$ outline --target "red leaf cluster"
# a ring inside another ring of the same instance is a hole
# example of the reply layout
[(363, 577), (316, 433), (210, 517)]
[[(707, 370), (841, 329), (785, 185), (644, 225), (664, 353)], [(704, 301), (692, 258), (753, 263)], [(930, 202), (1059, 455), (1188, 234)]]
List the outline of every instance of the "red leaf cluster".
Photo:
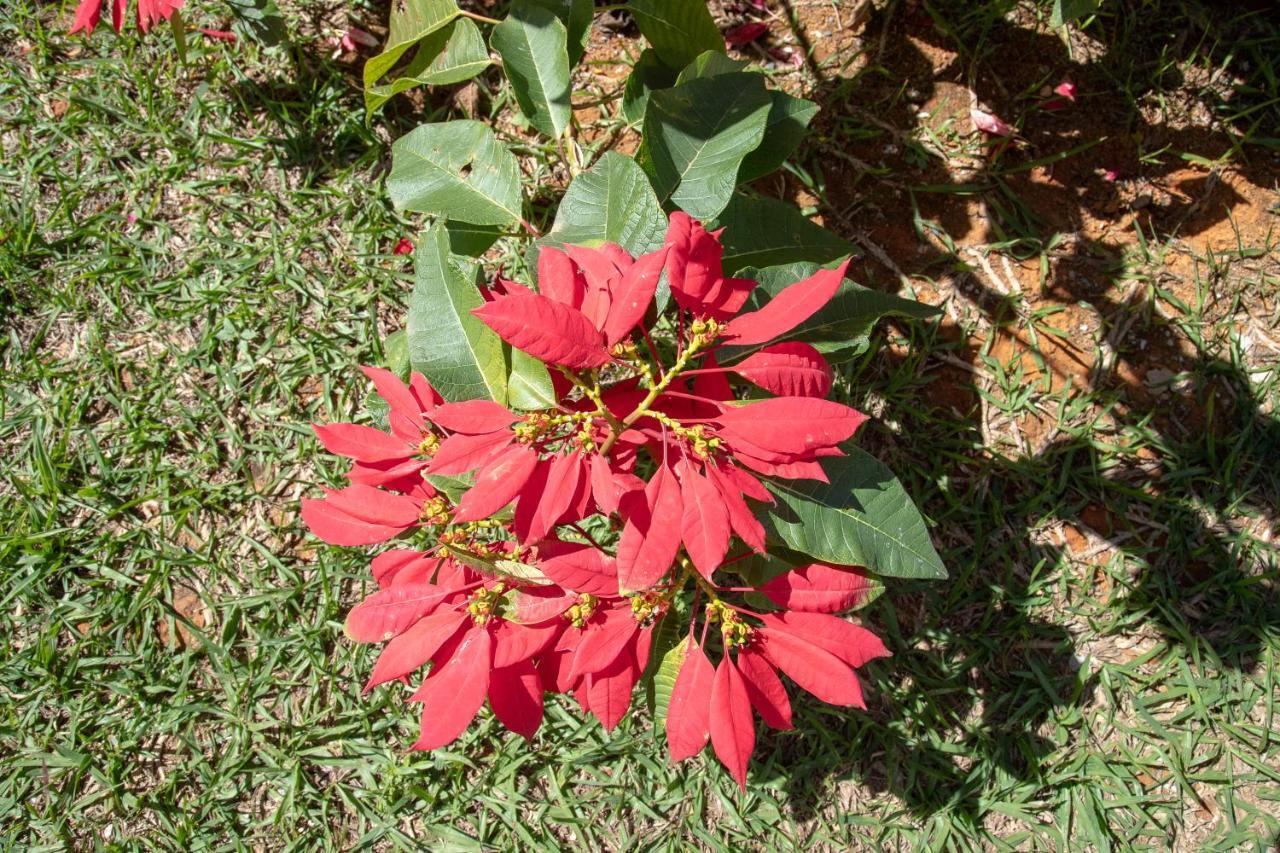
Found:
[[(871, 580), (859, 569), (815, 563), (796, 567), (757, 587), (772, 607), (750, 609), (734, 598), (745, 589), (725, 580), (735, 561), (765, 551), (768, 543), (754, 507), (774, 501), (765, 481), (825, 477), (820, 460), (840, 454), (866, 416), (829, 399), (833, 371), (814, 346), (782, 339), (831, 300), (844, 278), (845, 264), (790, 285), (754, 310), (745, 310), (756, 283), (723, 275), (719, 234), (676, 212), (661, 250), (635, 258), (617, 246), (542, 248), (536, 290), (501, 278), (474, 314), (504, 340), (550, 366), (558, 399), (555, 408), (518, 413), (490, 400), (446, 401), (416, 372), (406, 384), (387, 370), (364, 368), (389, 410), (387, 430), (347, 422), (314, 426), (325, 449), (351, 460), (347, 486), (302, 502), (302, 518), (319, 538), (338, 545), (406, 544), (378, 554), (371, 567), (378, 589), (350, 612), (345, 629), (353, 641), (385, 643), (367, 686), (419, 678), (411, 700), (422, 703), (421, 750), (455, 741), (484, 704), (511, 730), (531, 738), (539, 725), (546, 692), (569, 694), (608, 729), (619, 724), (654, 653), (656, 626), (679, 618), (684, 653), (666, 716), (666, 737), (675, 761), (696, 755), (707, 743), (742, 786), (755, 741), (755, 715), (774, 728), (791, 727), (791, 706), (782, 676), (825, 702), (862, 707), (857, 668), (888, 651), (871, 632), (835, 615), (867, 600)], [(674, 317), (661, 326), (653, 303), (664, 276), (674, 303)], [(692, 589), (705, 608), (685, 606)]]

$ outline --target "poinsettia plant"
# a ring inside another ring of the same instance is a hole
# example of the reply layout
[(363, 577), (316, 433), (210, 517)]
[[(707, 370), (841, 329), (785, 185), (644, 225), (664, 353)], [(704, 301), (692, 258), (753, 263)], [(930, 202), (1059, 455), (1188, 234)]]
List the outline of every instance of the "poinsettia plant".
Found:
[[(268, 45), (276, 44), (284, 37), (286, 29), (283, 18), (273, 0), (225, 0), (225, 8), (233, 20), (233, 30), (221, 30), (198, 26), (197, 31), (216, 41), (234, 41), (240, 33)], [(144, 35), (161, 22), (171, 22), (175, 43), (180, 57), (185, 60), (185, 39), (186, 25), (181, 11), (185, 5), (185, 0), (137, 0), (133, 16), (138, 31)], [(83, 33), (86, 37), (91, 36), (101, 21), (106, 0), (80, 0), (76, 6), (70, 34)], [(111, 27), (118, 36), (123, 31), (129, 16), (130, 0), (110, 0), (109, 6)]]
[[(579, 143), (571, 71), (582, 56), (594, 11), (590, 0), (514, 0), (501, 22), (463, 11), (453, 0), (406, 0), (392, 6), (388, 45), (365, 68), (367, 115), (412, 85), (449, 85), (490, 66), (481, 25), (509, 83), (521, 132), (554, 139), (570, 181), (548, 227), (545, 212), (527, 211), (523, 172), (508, 142), (486, 123), (461, 118), (421, 125), (394, 142), (387, 191), (398, 210), (432, 218), (413, 244), (415, 283), (404, 328), (384, 341), (388, 367), (367, 367), (387, 428), (349, 422), (315, 426), (325, 448), (351, 460), (346, 486), (302, 503), (302, 517), (319, 538), (340, 546), (383, 546), (370, 565), (377, 590), (350, 611), (345, 630), (354, 641), (384, 644), (367, 684), (407, 683), (422, 713), (417, 749), (435, 749), (457, 739), (485, 705), (511, 731), (533, 738), (548, 694), (566, 694), (611, 730), (643, 696), (676, 761), (711, 747), (744, 787), (758, 719), (777, 729), (792, 726), (790, 682), (828, 704), (864, 707), (858, 668), (890, 652), (871, 630), (847, 616), (879, 595), (885, 577), (945, 577), (921, 515), (890, 471), (851, 442), (867, 417), (840, 401), (836, 367), (865, 351), (871, 329), (883, 315), (930, 316), (932, 308), (849, 281), (850, 245), (782, 202), (744, 192), (744, 185), (780, 167), (799, 143), (817, 104), (768, 87), (765, 75), (730, 57), (705, 5), (681, 0), (632, 0), (626, 5), (651, 45), (637, 59), (614, 115), (641, 135), (636, 157)], [(486, 273), (485, 259), (505, 258), (503, 271)]]
[[(683, 212), (675, 212), (660, 249), (634, 257), (618, 244), (546, 246), (538, 255), (537, 290), (499, 276), (481, 292), (482, 303), (468, 312), (505, 343), (549, 369), (553, 396), (543, 408), (516, 410), (490, 399), (448, 401), (418, 372), (406, 384), (386, 369), (365, 368), (388, 409), (389, 431), (352, 423), (315, 426), (326, 449), (352, 460), (348, 487), (303, 502), (302, 517), (322, 540), (344, 546), (408, 540), (375, 558), (371, 569), (380, 588), (349, 613), (346, 631), (356, 641), (385, 643), (367, 687), (410, 678), (430, 665), (410, 699), (422, 703), (419, 750), (443, 746), (458, 738), (485, 702), (508, 729), (531, 738), (541, 722), (544, 693), (566, 693), (610, 730), (623, 718), (644, 672), (664, 680), (665, 735), (673, 760), (690, 758), (708, 743), (741, 786), (755, 742), (755, 715), (776, 728), (791, 727), (791, 707), (781, 674), (824, 702), (864, 707), (857, 668), (889, 652), (869, 629), (834, 614), (865, 604), (877, 585), (865, 568), (803, 558), (794, 565), (769, 546), (769, 513), (783, 510), (777, 494), (799, 480), (832, 485), (823, 461), (847, 458), (844, 447), (867, 417), (830, 396), (833, 368), (814, 345), (786, 337), (829, 306), (843, 285), (847, 261), (789, 284), (759, 307), (746, 311), (758, 281), (724, 275), (719, 237)], [(665, 313), (655, 310), (660, 281), (670, 294)], [(767, 577), (734, 568), (771, 566)]]

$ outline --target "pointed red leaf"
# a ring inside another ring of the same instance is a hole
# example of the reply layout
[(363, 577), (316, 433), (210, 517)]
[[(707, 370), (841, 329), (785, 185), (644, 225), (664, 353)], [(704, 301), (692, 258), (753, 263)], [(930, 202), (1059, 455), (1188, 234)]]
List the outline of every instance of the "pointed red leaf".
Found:
[(581, 310), (595, 328), (602, 329), (605, 321), (609, 313), (614, 285), (621, 276), (621, 272), (610, 258), (599, 250), (582, 246), (568, 245), (563, 249), (582, 271), (586, 285)]
[(756, 352), (734, 365), (736, 373), (769, 392), (781, 396), (825, 397), (830, 390), (834, 375), (829, 364), (813, 346), (803, 342), (791, 341), (771, 345)]
[(373, 463), (354, 462), (346, 475), (350, 483), (371, 486), (383, 486), (393, 491), (408, 491), (421, 480), (421, 471), (429, 463), (424, 459), (413, 457), (397, 460), (390, 460)]
[(434, 610), (453, 591), (428, 583), (401, 585), (378, 591), (366, 598), (349, 612), (345, 621), (344, 631), (353, 641), (364, 643), (383, 642), (391, 639)]
[(517, 496), (513, 524), (513, 528), (519, 541), (525, 542), (530, 540), (530, 534), (540, 502), (545, 494), (548, 476), (551, 465), (550, 460), (540, 459)]
[(388, 643), (383, 649), (364, 688), (365, 692), (380, 684), (412, 673), (427, 663), (462, 627), (466, 619), (465, 614), (450, 610), (437, 612), (420, 620)]
[(616, 564), (598, 549), (592, 546), (563, 543), (546, 543), (557, 547), (548, 548), (545, 544), (540, 550), (537, 566), (547, 577), (560, 586), (578, 593), (613, 596), (618, 595), (618, 584)]
[(727, 653), (721, 660), (714, 677), (710, 705), (709, 729), (711, 742), (717, 756), (745, 792), (746, 771), (755, 742), (755, 732), (750, 701), (742, 677)]
[(640, 672), (630, 655), (622, 655), (602, 671), (583, 677), (587, 686), (585, 699), (591, 713), (599, 719), (606, 731), (610, 731), (618, 725), (628, 709), (634, 687), (639, 678)]
[(670, 250), (666, 260), (668, 280), (672, 295), (681, 308), (696, 313), (703, 313), (707, 297), (722, 276), (722, 247), (718, 240), (697, 221), (682, 211), (675, 211), (670, 218), (665, 244)]
[(387, 588), (397, 583), (400, 579), (412, 577), (415, 581), (430, 582), (441, 561), (437, 558), (413, 549), (392, 549), (375, 556), (372, 560), (370, 566), (373, 577), (380, 587)]
[(404, 458), (413, 454), (413, 450), (402, 440), (372, 427), (350, 423), (333, 423), (329, 424), (313, 424), (313, 430), (325, 448), (331, 453), (364, 462), (375, 462)]
[(432, 410), (437, 396), (421, 376), (416, 376), (426, 392), (428, 399), (420, 401), (413, 391), (403, 383), (397, 375), (386, 369), (362, 365), (361, 370), (373, 383), (377, 392), (389, 406), (389, 425), (393, 434), (405, 442), (416, 443), (421, 437), (425, 423), (423, 412)]
[(470, 400), (460, 402), (446, 403), (436, 408), (432, 413), (431, 418), (434, 423), (451, 431), (472, 435), (479, 435), (506, 430), (519, 419), (519, 416), (493, 401), (485, 400)]
[(590, 475), (592, 496), (603, 515), (610, 515), (618, 511), (619, 501), (623, 493), (629, 490), (621, 479), (619, 474), (615, 473), (610, 466), (608, 459), (598, 454), (592, 454), (590, 462)]
[(561, 635), (563, 626), (555, 624), (525, 625), (503, 620), (493, 628), (493, 668), (507, 667), (532, 658), (546, 650)]
[(869, 578), (862, 570), (851, 567), (838, 567), (820, 563), (812, 563), (777, 576), (761, 587), (760, 591), (776, 604), (785, 609), (823, 613), (834, 613), (854, 607), (864, 599), (873, 586)]
[(725, 478), (738, 487), (744, 496), (763, 502), (774, 503), (775, 499), (763, 484), (753, 476), (731, 464), (727, 464), (720, 469)]
[(528, 445), (515, 445), (506, 450), (478, 473), (475, 485), (464, 494), (460, 500), (454, 518), (455, 524), (487, 518), (510, 502), (521, 490), (532, 473), (538, 461), (536, 452)]
[(455, 434), (443, 440), (440, 444), (427, 467), (428, 473), (440, 475), (458, 475), (482, 466), (489, 461), (511, 443), (514, 437), (513, 433), (507, 430), (482, 435)]
[(545, 246), (539, 251), (538, 262), (538, 291), (546, 297), (571, 307), (581, 309), (585, 293), (586, 284), (583, 274), (565, 253), (556, 247)]
[(736, 452), (734, 457), (737, 462), (761, 474), (786, 479), (811, 479), (826, 483), (830, 480), (818, 462), (809, 460), (798, 460), (782, 463), (764, 461), (744, 452)]
[(845, 276), (849, 259), (833, 270), (821, 269), (808, 278), (790, 285), (774, 296), (762, 309), (735, 317), (725, 328), (725, 338), (731, 340), (732, 344), (743, 346), (766, 343), (786, 334), (826, 305), (836, 293)]
[(337, 545), (368, 545), (386, 541), (414, 525), (418, 520), (419, 506), (413, 499), (360, 484), (353, 484), (345, 489), (328, 493), (324, 499), (301, 499), (301, 517), (314, 534), (326, 542)]
[(768, 33), (768, 26), (761, 22), (747, 22), (724, 32), (725, 44), (730, 47), (742, 47), (759, 39)]
[(643, 493), (631, 492), (624, 496), (620, 505), (626, 520), (617, 551), (617, 561), (620, 589), (624, 594), (649, 588), (664, 576), (674, 561), (681, 542), (674, 532), (679, 530), (682, 519), (682, 505), (679, 483), (666, 465), (659, 466)]
[(550, 620), (558, 620), (570, 606), (577, 602), (577, 596), (566, 592), (558, 587), (531, 587), (518, 588), (513, 595), (512, 610), (508, 611), (507, 619), (524, 624), (536, 624)]
[(710, 580), (714, 571), (720, 566), (728, 549), (731, 532), (728, 510), (720, 491), (706, 478), (697, 473), (692, 464), (682, 459), (680, 474), (681, 497), (682, 501), (681, 539), (694, 566), (703, 577)]
[(583, 633), (570, 669), (569, 678), (574, 679), (580, 676), (605, 670), (622, 655), (624, 650), (635, 638), (639, 625), (631, 615), (629, 607), (622, 606), (609, 611), (601, 621), (589, 625)]
[(505, 727), (527, 739), (531, 739), (539, 727), (543, 716), (543, 704), (542, 687), (538, 674), (530, 661), (526, 660), (511, 666), (494, 669), (490, 676), (488, 699), (495, 716)]
[(666, 734), (671, 760), (678, 762), (698, 754), (706, 745), (710, 736), (710, 717), (711, 695), (715, 674), (713, 667), (700, 646), (690, 640), (686, 655), (673, 687), (666, 716)]
[(850, 666), (824, 649), (785, 631), (765, 627), (759, 631), (764, 640), (762, 647), (764, 655), (802, 688), (821, 700), (835, 705), (865, 707), (859, 683)]
[(881, 639), (870, 630), (841, 618), (824, 614), (789, 611), (783, 611), (776, 614), (767, 614), (762, 617), (768, 625), (788, 632), (820, 647), (853, 667), (861, 667), (869, 660), (891, 656)]
[(608, 314), (603, 327), (606, 345), (610, 347), (622, 340), (640, 323), (653, 300), (666, 258), (667, 249), (643, 255), (624, 275), (614, 290)]
[(808, 397), (773, 397), (726, 409), (719, 417), (721, 437), (730, 442), (739, 437), (749, 444), (781, 453), (805, 453), (817, 448), (835, 446), (851, 437), (866, 419), (865, 415), (847, 406), (832, 401)]
[(611, 360), (598, 330), (583, 312), (537, 294), (505, 296), (472, 311), (509, 344), (547, 363), (581, 369), (601, 366)]
[(758, 553), (765, 553), (765, 535), (763, 527), (748, 507), (737, 486), (729, 480), (725, 474), (721, 473), (715, 465), (707, 465), (705, 470), (709, 478), (723, 497), (732, 530), (750, 547)]
[(738, 655), (737, 664), (752, 705), (767, 725), (780, 730), (792, 729), (791, 707), (785, 688), (774, 670), (760, 654), (748, 647), (741, 649)]
[(475, 716), (488, 693), (491, 657), (491, 639), (489, 631), (482, 627), (472, 627), (456, 650), (438, 671), (433, 671), (414, 696), (423, 702), (420, 737), (411, 747), (416, 750), (431, 750), (447, 745), (459, 737)]
[(550, 462), (546, 482), (537, 505), (525, 542), (532, 543), (542, 540), (553, 529), (569, 508), (577, 492), (579, 481), (583, 474), (582, 455), (576, 452), (557, 454)]

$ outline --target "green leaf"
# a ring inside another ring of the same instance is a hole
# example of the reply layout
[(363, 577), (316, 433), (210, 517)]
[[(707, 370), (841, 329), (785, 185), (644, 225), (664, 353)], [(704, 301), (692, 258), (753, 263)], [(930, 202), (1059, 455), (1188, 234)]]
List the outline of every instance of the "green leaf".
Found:
[(815, 102), (791, 96), (783, 92), (770, 90), (771, 105), (762, 142), (743, 161), (738, 173), (738, 183), (751, 181), (775, 171), (795, 150), (803, 139), (810, 122), (820, 109)]
[(424, 478), (435, 488), (446, 495), (452, 503), (456, 504), (461, 498), (464, 493), (474, 485), (474, 476), (470, 474), (459, 477), (431, 474), (424, 474)]
[(646, 110), (642, 152), (660, 202), (671, 201), (697, 219), (710, 220), (720, 213), (731, 200), (741, 160), (761, 143), (771, 103), (761, 74), (735, 73), (691, 80), (685, 84), (651, 93)]
[(550, 137), (558, 138), (568, 125), (571, 117), (571, 91), (567, 31), (561, 20), (550, 9), (528, 2), (515, 2), (509, 16), (494, 28), (490, 37), (491, 46), (502, 56), (504, 70), (511, 83), (522, 112), (537, 129)]
[(475, 225), (468, 223), (448, 220), (445, 224), (448, 233), (451, 251), (455, 254), (478, 258), (488, 251), (504, 233), (504, 227), (493, 225)]
[(663, 731), (672, 693), (680, 670), (684, 663), (688, 646), (688, 635), (683, 635), (663, 656), (660, 664), (653, 677), (654, 693), (653, 713), (656, 730)]
[(479, 268), (471, 264), (460, 264), (451, 257), (443, 223), (435, 223), (419, 240), (415, 256), (415, 285), (409, 301), (407, 332), (411, 364), (448, 400), (491, 399), (504, 405), (507, 398), (507, 361), (501, 339), (470, 312), (484, 303), (477, 287)]
[(711, 50), (701, 54), (681, 70), (676, 80), (676, 85), (682, 84), (693, 79), (703, 78), (744, 71), (751, 64), (746, 60), (742, 60), (731, 58), (721, 51)]
[(557, 15), (564, 25), (567, 31), (570, 65), (576, 65), (582, 58), (589, 38), (595, 10), (593, 0), (523, 0), (523, 2), (543, 7)]
[(1098, 7), (1098, 0), (1054, 0), (1053, 10), (1051, 14), (1050, 25), (1056, 29), (1066, 24), (1096, 12)]
[(514, 408), (528, 411), (555, 408), (556, 398), (549, 371), (543, 362), (524, 352), (504, 345), (510, 359), (511, 369), (508, 379), (508, 405)]
[(383, 342), (384, 362), (387, 369), (394, 373), (402, 379), (407, 381), (411, 370), (409, 356), (407, 332), (403, 328), (386, 336)]
[(717, 226), (726, 228), (722, 240), (724, 247), (723, 270), (727, 276), (747, 266), (769, 266), (807, 260), (824, 263), (853, 254), (852, 244), (807, 219), (793, 205), (769, 198), (739, 195), (734, 197), (717, 219)]
[(390, 16), (388, 41), (382, 52), (367, 61), (363, 71), (364, 86), (367, 91), (392, 69), (407, 50), (432, 33), (446, 25), (461, 13), (455, 0), (397, 0), (393, 3)]
[[(821, 309), (786, 334), (787, 339), (809, 342), (824, 353), (838, 353), (842, 361), (863, 353), (869, 344), (869, 336), (878, 320), (886, 315), (925, 318), (937, 315), (941, 309), (922, 303), (867, 288), (846, 279), (829, 302)], [(753, 291), (742, 311), (757, 310), (789, 285), (811, 276), (820, 266), (807, 261), (758, 269), (749, 267), (739, 271), (740, 277), (756, 280), (759, 284)], [(732, 363), (762, 348), (768, 343), (749, 347), (730, 347), (723, 351), (722, 363)]]
[(640, 55), (627, 78), (624, 88), (621, 110), (628, 123), (634, 125), (642, 122), (650, 93), (655, 90), (668, 88), (674, 85), (677, 77), (676, 72), (660, 60), (652, 49), (646, 48)]
[(547, 236), (551, 242), (594, 245), (610, 242), (617, 243), (635, 256), (657, 250), (663, 243), (668, 222), (643, 171), (633, 159), (617, 152), (607, 152), (588, 170), (579, 174), (570, 185), (558, 207), (553, 227)]
[(439, 551), (440, 556), (448, 556), (463, 564), (480, 572), (492, 575), (502, 575), (516, 578), (524, 582), (539, 585), (549, 585), (553, 582), (535, 566), (515, 560), (503, 559), (491, 560), (477, 555), (461, 548), (441, 545)]
[(662, 60), (672, 68), (681, 68), (708, 50), (724, 52), (724, 40), (709, 12), (706, 3), (695, 0), (631, 0), (627, 5), (642, 33)]
[(489, 66), (491, 62), (484, 40), (475, 24), (468, 18), (460, 18), (428, 35), (420, 41), (413, 58), (397, 78), (386, 84), (365, 87), (366, 118), (395, 95), (422, 85), (447, 85), (471, 78)]
[(514, 155), (501, 144), (485, 124), (470, 119), (420, 125), (392, 145), (392, 168), (387, 180), (387, 189), (395, 207), (400, 210), (433, 214), (478, 225), (512, 225), (521, 221), (521, 202), (518, 166)]
[(273, 46), (281, 42), (287, 35), (287, 27), (283, 16), (273, 0), (226, 0), (234, 18), (232, 30), (265, 46)]
[(857, 447), (845, 446), (848, 456), (823, 459), (821, 464), (831, 482), (825, 483), (811, 480), (767, 482), (767, 486), (778, 500), (773, 506), (763, 505), (756, 513), (771, 538), (816, 559), (839, 565), (861, 566), (880, 576), (939, 579), (948, 575), (935, 550), (923, 518), (901, 484), (883, 464)]

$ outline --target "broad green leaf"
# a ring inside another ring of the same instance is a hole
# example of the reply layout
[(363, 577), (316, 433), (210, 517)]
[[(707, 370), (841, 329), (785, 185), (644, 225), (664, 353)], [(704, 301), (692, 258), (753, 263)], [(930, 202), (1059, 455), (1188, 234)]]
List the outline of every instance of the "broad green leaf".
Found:
[(646, 48), (640, 55), (627, 78), (624, 88), (621, 110), (628, 123), (634, 125), (642, 122), (650, 93), (655, 90), (668, 88), (675, 85), (676, 72), (660, 60), (652, 49)]
[(461, 499), (462, 495), (474, 485), (474, 476), (470, 474), (460, 477), (456, 477), (441, 475), (427, 474), (423, 476), (433, 487), (442, 492), (455, 504)]
[(556, 404), (555, 394), (550, 375), (545, 364), (534, 357), (520, 350), (504, 345), (510, 359), (511, 369), (508, 379), (508, 405), (513, 408), (527, 411), (555, 408)]
[(266, 46), (275, 46), (287, 36), (287, 27), (284, 18), (274, 0), (226, 0), (235, 19), (231, 29)]
[(384, 360), (386, 368), (404, 380), (408, 379), (411, 369), (410, 365), (407, 333), (403, 328), (388, 335), (383, 341)]
[(480, 225), (512, 225), (521, 221), (521, 202), (518, 166), (514, 155), (501, 144), (485, 124), (470, 119), (420, 125), (392, 145), (392, 168), (387, 180), (387, 190), (397, 210), (437, 214), (450, 219)]
[(654, 693), (653, 713), (656, 730), (663, 731), (672, 693), (680, 670), (684, 663), (688, 646), (688, 634), (680, 636), (678, 641), (664, 654), (653, 679)]
[(470, 223), (454, 221), (447, 221), (445, 225), (448, 233), (451, 251), (455, 254), (479, 258), (503, 235), (504, 230), (501, 226), (489, 225), (474, 225)]
[(370, 115), (393, 96), (421, 85), (446, 85), (471, 78), (489, 66), (491, 62), (484, 40), (475, 24), (468, 18), (460, 18), (433, 32), (420, 41), (412, 60), (396, 78), (387, 84), (365, 87), (366, 116)]
[(470, 312), (484, 303), (477, 287), (478, 266), (456, 262), (449, 252), (447, 235), (442, 223), (435, 223), (419, 240), (415, 256), (415, 285), (409, 301), (407, 328), (410, 359), (413, 369), (423, 374), (442, 396), (451, 401), (490, 399), (504, 405), (507, 398), (507, 364), (501, 339)]
[[(846, 279), (829, 302), (817, 312), (785, 335), (786, 339), (808, 342), (824, 353), (838, 353), (843, 361), (863, 353), (869, 344), (869, 335), (880, 318), (889, 315), (926, 319), (939, 313), (939, 309), (929, 305), (867, 288)], [(820, 268), (816, 263), (798, 262), (761, 269), (746, 268), (738, 272), (740, 276), (759, 282), (742, 311), (757, 310), (789, 285), (809, 277)], [(749, 347), (728, 348), (723, 351), (722, 363), (733, 363), (768, 344)]]
[(721, 51), (710, 50), (701, 54), (679, 72), (675, 85), (679, 85), (694, 79), (718, 76), (723, 74), (745, 71), (750, 64), (748, 61), (731, 58)]
[(761, 74), (735, 73), (693, 80), (673, 88), (651, 92), (646, 110), (642, 150), (660, 203), (670, 201), (698, 219), (709, 220), (721, 213), (732, 197), (738, 171), (743, 158), (760, 144), (771, 103)]
[(642, 33), (662, 60), (672, 68), (681, 68), (708, 50), (724, 52), (724, 40), (709, 12), (707, 4), (698, 0), (631, 0), (627, 5)]
[(937, 579), (948, 576), (937, 554), (922, 516), (900, 483), (884, 464), (855, 446), (845, 446), (848, 456), (823, 459), (821, 464), (830, 481), (826, 483), (810, 480), (769, 481), (767, 485), (778, 501), (773, 505), (763, 505), (756, 513), (770, 538), (813, 558), (839, 565), (861, 566), (880, 576)]
[(1051, 14), (1050, 25), (1056, 29), (1066, 24), (1096, 12), (1098, 7), (1098, 0), (1054, 0), (1053, 10)]
[(522, 112), (536, 128), (548, 136), (558, 138), (569, 124), (572, 113), (570, 99), (571, 92), (570, 69), (566, 28), (555, 13), (541, 5), (517, 0), (513, 5), (509, 16), (494, 28), (490, 37), (491, 46), (502, 56), (504, 70), (511, 83)]
[(795, 150), (802, 140), (810, 122), (820, 109), (814, 102), (792, 96), (780, 91), (770, 90), (771, 106), (761, 144), (744, 159), (738, 173), (738, 183), (744, 183), (776, 171)]
[(852, 244), (807, 219), (795, 206), (770, 198), (737, 195), (717, 218), (717, 227), (726, 227), (723, 237), (724, 253), (723, 262), (725, 275), (730, 275), (747, 266), (763, 267), (800, 261), (828, 262), (854, 253)]
[(593, 0), (523, 0), (523, 2), (544, 7), (558, 16), (567, 30), (570, 65), (576, 65), (582, 58), (589, 38), (595, 10)]
[(634, 255), (655, 251), (662, 246), (667, 226), (667, 220), (644, 173), (633, 159), (617, 152), (607, 152), (588, 170), (574, 178), (560, 204), (548, 238), (553, 242), (592, 245), (608, 242), (617, 243)]
[(432, 33), (446, 25), (461, 13), (455, 0), (397, 0), (392, 5), (390, 16), (388, 40), (383, 51), (366, 62), (363, 72), (364, 88), (369, 89), (391, 70), (407, 50)]

